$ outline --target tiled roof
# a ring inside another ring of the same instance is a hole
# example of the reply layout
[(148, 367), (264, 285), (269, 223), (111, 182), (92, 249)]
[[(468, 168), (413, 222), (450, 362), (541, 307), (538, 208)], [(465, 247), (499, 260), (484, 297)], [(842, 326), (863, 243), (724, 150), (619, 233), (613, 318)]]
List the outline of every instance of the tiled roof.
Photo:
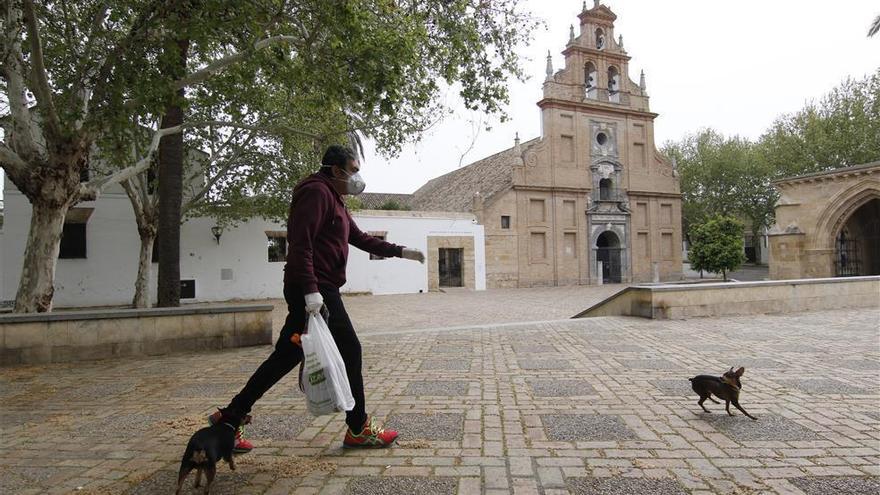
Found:
[(373, 209), (375, 210), (382, 209), (383, 205), (390, 201), (394, 201), (402, 206), (411, 208), (411, 203), (413, 198), (413, 194), (383, 193), (363, 193), (357, 197), (361, 203), (363, 209)]
[[(512, 166), (516, 159), (515, 147), (512, 147), (441, 176), (431, 180), (413, 193), (412, 207), (417, 210), (472, 212), (474, 194), (479, 192), (485, 204), (489, 203), (496, 195), (511, 188), (512, 184)], [(522, 152), (539, 140), (535, 139), (521, 144)]]

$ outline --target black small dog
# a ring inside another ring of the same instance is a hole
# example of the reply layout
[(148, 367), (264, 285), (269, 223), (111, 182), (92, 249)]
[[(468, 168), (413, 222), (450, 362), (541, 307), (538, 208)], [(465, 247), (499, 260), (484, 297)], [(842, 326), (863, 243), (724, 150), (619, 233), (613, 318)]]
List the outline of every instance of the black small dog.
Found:
[(236, 429), (243, 423), (248, 423), (249, 416), (243, 420), (224, 415), (219, 422), (211, 426), (200, 429), (190, 438), (181, 462), (178, 479), (176, 495), (180, 495), (184, 480), (193, 469), (197, 470), (195, 487), (200, 487), (202, 472), (206, 472), (206, 482), (204, 494), (208, 495), (216, 472), (216, 463), (222, 459), (229, 463), (230, 469), (235, 470), (233, 451)]
[(735, 371), (732, 366), (729, 371), (725, 372), (721, 377), (706, 375), (699, 375), (693, 378), (689, 378), (692, 384), (692, 388), (700, 397), (698, 403), (706, 413), (711, 413), (703, 404), (707, 398), (718, 405), (720, 403), (711, 398), (713, 394), (726, 402), (726, 410), (729, 415), (733, 416), (729, 409), (731, 403), (744, 414), (753, 420), (758, 420), (743, 409), (738, 402), (739, 394), (742, 387), (740, 378), (744, 373), (744, 366)]

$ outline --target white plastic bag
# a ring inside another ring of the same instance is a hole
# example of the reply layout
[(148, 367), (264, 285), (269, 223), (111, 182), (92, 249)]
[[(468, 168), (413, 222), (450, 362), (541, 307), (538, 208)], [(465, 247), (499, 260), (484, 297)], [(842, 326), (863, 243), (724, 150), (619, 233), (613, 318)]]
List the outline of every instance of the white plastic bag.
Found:
[(300, 371), (300, 387), (306, 396), (308, 409), (311, 414), (318, 416), (341, 411), (351, 411), (355, 404), (351, 391), (344, 363), (323, 317), (309, 314), (308, 332), (300, 336), (304, 355), (304, 361)]

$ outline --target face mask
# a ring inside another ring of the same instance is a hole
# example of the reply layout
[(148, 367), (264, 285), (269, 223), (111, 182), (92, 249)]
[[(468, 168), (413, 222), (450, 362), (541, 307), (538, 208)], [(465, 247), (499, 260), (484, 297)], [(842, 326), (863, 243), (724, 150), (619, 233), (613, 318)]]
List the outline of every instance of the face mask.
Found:
[(351, 195), (358, 195), (362, 193), (365, 189), (365, 183), (361, 176), (360, 176), (359, 172), (351, 174), (344, 170), (341, 169), (348, 177), (346, 181), (346, 185), (347, 193)]

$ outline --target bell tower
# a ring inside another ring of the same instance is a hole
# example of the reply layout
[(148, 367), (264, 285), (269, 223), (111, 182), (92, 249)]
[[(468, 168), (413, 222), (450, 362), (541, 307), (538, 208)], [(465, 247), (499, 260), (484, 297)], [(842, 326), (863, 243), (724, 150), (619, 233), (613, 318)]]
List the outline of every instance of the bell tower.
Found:
[[(543, 85), (543, 99), (537, 103), (542, 112), (543, 139), (550, 150), (550, 167), (569, 184), (583, 184), (586, 222), (586, 248), (591, 282), (625, 282), (657, 278), (656, 273), (672, 275), (680, 271), (680, 205), (679, 184), (671, 165), (656, 152), (652, 126), (657, 114), (650, 112), (644, 72), (636, 83), (629, 76), (630, 56), (624, 47), (623, 36), (615, 32), (616, 14), (599, 0), (591, 0), (591, 8), (584, 2), (576, 25), (570, 25), (564, 51), (565, 67), (555, 72), (548, 53), (547, 75)], [(567, 161), (573, 161), (582, 174), (579, 178), (566, 168)], [(655, 230), (658, 212), (662, 214), (665, 232), (659, 233)]]

